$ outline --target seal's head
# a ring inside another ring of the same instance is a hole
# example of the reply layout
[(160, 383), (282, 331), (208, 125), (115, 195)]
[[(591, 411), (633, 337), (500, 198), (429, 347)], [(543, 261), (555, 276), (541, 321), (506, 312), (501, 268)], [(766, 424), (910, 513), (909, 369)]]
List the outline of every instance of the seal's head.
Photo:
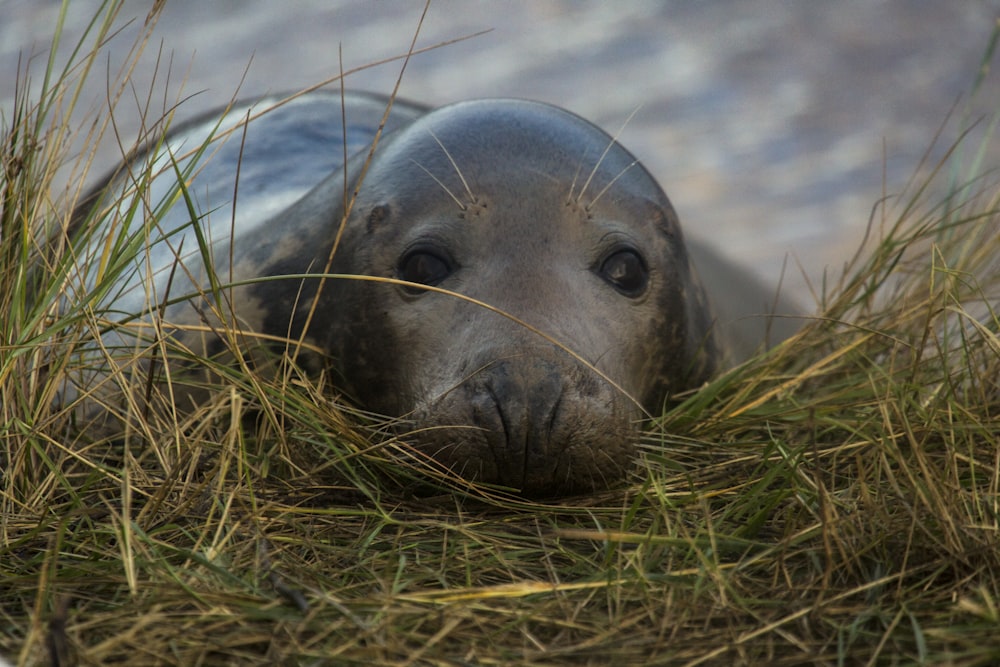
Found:
[(516, 100), (479, 100), (437, 109), (392, 136), (380, 147), (360, 187), (351, 222), (337, 254), (356, 273), (396, 279), (410, 284), (344, 281), (330, 307), (336, 320), (326, 341), (348, 394), (368, 409), (407, 419), (418, 448), (467, 478), (508, 486), (530, 496), (586, 492), (620, 479), (632, 458), (643, 413), (659, 414), (668, 395), (701, 383), (714, 368), (716, 354), (702, 291), (690, 268), (676, 215), (664, 192), (633, 156), (602, 131), (575, 115), (545, 104)]

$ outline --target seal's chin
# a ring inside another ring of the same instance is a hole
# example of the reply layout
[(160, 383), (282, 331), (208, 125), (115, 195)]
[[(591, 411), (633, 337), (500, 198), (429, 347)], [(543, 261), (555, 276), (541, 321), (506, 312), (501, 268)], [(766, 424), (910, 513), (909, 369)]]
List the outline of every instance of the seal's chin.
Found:
[(634, 458), (639, 412), (626, 397), (585, 368), (537, 359), (523, 359), (513, 362), (495, 362), (415, 411), (411, 416), (419, 429), (406, 439), (424, 453), (469, 481), (500, 485), (528, 497), (546, 497), (579, 494), (607, 488), (620, 481)]

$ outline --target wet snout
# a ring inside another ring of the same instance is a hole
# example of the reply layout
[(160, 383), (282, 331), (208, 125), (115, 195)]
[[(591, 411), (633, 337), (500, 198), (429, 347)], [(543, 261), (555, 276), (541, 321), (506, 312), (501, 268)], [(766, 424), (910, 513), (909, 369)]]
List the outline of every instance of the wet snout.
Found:
[(431, 400), (413, 416), (422, 427), (416, 444), (426, 453), (468, 479), (502, 485), (531, 496), (560, 495), (602, 489), (622, 477), (634, 450), (636, 408), (618, 391), (594, 372), (558, 350), (490, 359), (476, 366), (442, 395)]
[(472, 425), (482, 428), (502, 478), (513, 481), (531, 477), (532, 463), (547, 459), (554, 442), (553, 433), (561, 428), (559, 411), (564, 391), (560, 369), (553, 363), (545, 361), (522, 363), (498, 362), (463, 385), (459, 391), (466, 394), (471, 410)]

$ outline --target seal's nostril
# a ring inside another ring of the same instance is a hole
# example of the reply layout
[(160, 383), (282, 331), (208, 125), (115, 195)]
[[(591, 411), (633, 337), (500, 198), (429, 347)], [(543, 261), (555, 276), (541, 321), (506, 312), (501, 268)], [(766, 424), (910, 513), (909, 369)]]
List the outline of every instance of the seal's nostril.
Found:
[[(509, 441), (511, 437), (511, 427), (505, 414), (503, 401), (496, 393), (488, 381), (483, 388), (484, 393), (489, 397), (493, 413), (498, 421), (499, 430), (503, 435), (505, 440)], [(479, 424), (483, 426), (488, 426), (485, 424)]]
[(559, 417), (559, 412), (562, 401), (563, 392), (559, 391), (552, 402), (549, 413), (549, 418), (546, 420), (545, 435), (550, 438), (556, 430), (556, 424)]

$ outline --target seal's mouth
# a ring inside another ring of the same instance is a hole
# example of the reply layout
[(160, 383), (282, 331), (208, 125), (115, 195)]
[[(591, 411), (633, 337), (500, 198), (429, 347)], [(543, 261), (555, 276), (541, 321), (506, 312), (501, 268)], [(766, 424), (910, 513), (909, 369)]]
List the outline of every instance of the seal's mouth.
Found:
[(523, 358), (513, 362), (496, 362), (416, 411), (413, 416), (417, 428), (407, 440), (424, 453), (469, 481), (505, 486), (527, 497), (546, 497), (579, 494), (607, 488), (622, 479), (633, 458), (638, 437), (636, 408), (622, 395), (586, 369), (553, 361)]

